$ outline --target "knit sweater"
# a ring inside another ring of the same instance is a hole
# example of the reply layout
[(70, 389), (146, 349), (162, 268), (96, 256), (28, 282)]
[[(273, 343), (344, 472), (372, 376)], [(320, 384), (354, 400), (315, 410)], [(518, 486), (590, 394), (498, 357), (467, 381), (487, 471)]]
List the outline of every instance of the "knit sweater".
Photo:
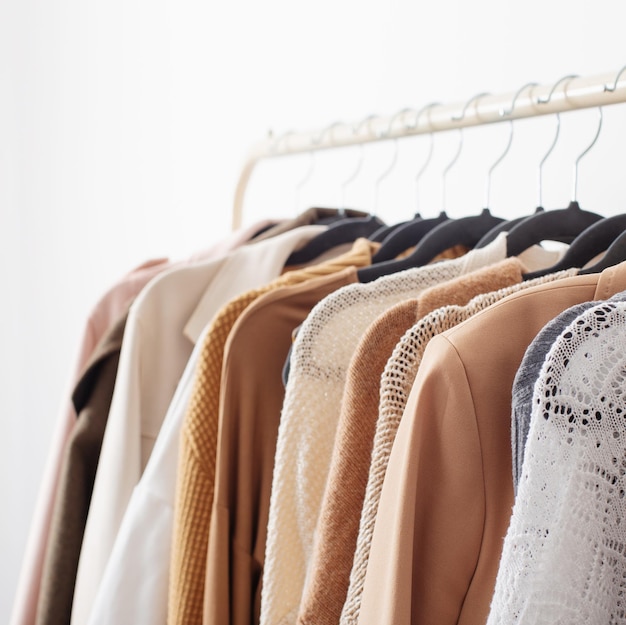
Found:
[(550, 349), (534, 389), (532, 415), (521, 480), (503, 550), (487, 625), (562, 625), (576, 623), (626, 623), (624, 596), (626, 588), (626, 555), (623, 522), (626, 517), (625, 429), (626, 397), (624, 393), (626, 362), (626, 304), (605, 302), (589, 309), (567, 326)]
[(203, 601), (207, 561), (207, 548), (214, 488), (221, 371), (225, 344), (230, 331), (243, 311), (260, 296), (281, 287), (305, 282), (319, 276), (329, 275), (351, 266), (360, 267), (368, 265), (376, 245), (364, 239), (358, 239), (351, 252), (328, 262), (296, 271), (290, 271), (265, 286), (247, 292), (228, 303), (215, 317), (205, 338), (204, 348), (198, 362), (192, 398), (182, 427), (174, 520), (174, 528), (168, 610), (168, 623), (184, 625), (202, 623)]
[(380, 398), (380, 380), (389, 357), (400, 338), (419, 318), (446, 304), (464, 305), (474, 296), (521, 282), (525, 268), (517, 258), (512, 258), (428, 289), (418, 298), (401, 303), (379, 316), (362, 337), (349, 365), (331, 464), (319, 518), (309, 574), (299, 611), (298, 622), (304, 625), (336, 625), (339, 621), (347, 593), (370, 464)]
[[(278, 625), (295, 622), (312, 551), (313, 538), (328, 473), (348, 367), (361, 337), (378, 315), (404, 299), (418, 296), (424, 289), (504, 259), (506, 255), (506, 237), (504, 233), (485, 248), (473, 250), (463, 257), (383, 277), (370, 283), (349, 286), (328, 297), (315, 307), (298, 332), (291, 359), (291, 367), (278, 437), (268, 530), (261, 615), (261, 625)], [(527, 261), (537, 264), (551, 262), (537, 250), (532, 251)], [(533, 258), (539, 252), (541, 259)]]
[(397, 343), (380, 379), (380, 403), (377, 409), (377, 420), (364, 496), (348, 590), (340, 621), (342, 625), (356, 625), (360, 610), (361, 599), (378, 505), (386, 470), (394, 439), (426, 346), (431, 338), (471, 317), (479, 311), (515, 292), (575, 274), (577, 270), (573, 269), (503, 288), (476, 296), (465, 306), (454, 305), (442, 307), (423, 316), (421, 307), (413, 308), (413, 325)]

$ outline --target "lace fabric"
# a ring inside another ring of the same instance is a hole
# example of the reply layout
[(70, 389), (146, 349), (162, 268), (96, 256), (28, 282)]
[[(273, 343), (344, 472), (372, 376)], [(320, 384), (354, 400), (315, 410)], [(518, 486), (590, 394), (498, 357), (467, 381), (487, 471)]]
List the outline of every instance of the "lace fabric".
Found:
[(503, 549), (488, 625), (519, 623), (530, 624), (600, 623), (614, 625), (626, 622), (626, 303), (605, 302), (584, 312), (564, 330), (546, 357), (534, 390), (533, 411), (518, 494)]

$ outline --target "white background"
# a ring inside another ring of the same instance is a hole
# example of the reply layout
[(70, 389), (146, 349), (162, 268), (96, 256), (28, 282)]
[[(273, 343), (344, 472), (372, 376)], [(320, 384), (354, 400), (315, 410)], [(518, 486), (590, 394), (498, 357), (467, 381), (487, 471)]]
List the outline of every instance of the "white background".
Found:
[[(495, 0), (410, 2), (406, 0), (298, 1), (95, 0), (4, 0), (0, 5), (0, 502), (0, 622), (7, 622), (32, 513), (55, 420), (84, 319), (99, 295), (119, 276), (155, 255), (183, 258), (227, 233), (235, 183), (248, 148), (271, 128), (276, 132), (321, 127), (336, 120), (358, 121), (371, 113), (390, 114), (406, 106), (418, 107), (432, 100), (454, 102), (482, 91), (507, 92), (531, 81), (549, 83), (568, 73), (590, 75), (619, 70), (624, 63), (625, 4), (619, 0)], [(308, 168), (308, 156), (272, 162), (257, 169), (246, 202), (245, 221), (291, 214), (309, 204), (337, 205), (341, 181), (353, 170), (359, 154), (353, 149), (320, 158), (296, 205), (294, 187)], [(626, 211), (626, 105), (607, 108), (600, 141), (581, 164), (580, 201), (583, 207), (608, 215)], [(530, 213), (536, 205), (536, 165), (553, 137), (554, 117), (516, 122), (512, 151), (494, 175), (491, 205), (495, 215), (512, 216)], [(475, 213), (482, 207), (484, 174), (506, 143), (507, 125), (466, 130), (464, 150), (450, 177), (448, 211), (451, 216)], [(544, 206), (565, 207), (570, 199), (572, 161), (595, 133), (595, 111), (563, 115), (561, 139), (545, 170)], [(415, 209), (413, 177), (426, 153), (427, 138), (401, 141), (398, 166), (380, 188), (379, 214), (390, 221), (411, 215)], [(374, 181), (392, 156), (392, 143), (366, 148), (362, 172), (348, 190), (348, 205), (373, 209)], [(456, 133), (436, 135), (433, 161), (421, 184), (422, 214), (432, 216), (440, 209), (440, 172), (455, 151)]]

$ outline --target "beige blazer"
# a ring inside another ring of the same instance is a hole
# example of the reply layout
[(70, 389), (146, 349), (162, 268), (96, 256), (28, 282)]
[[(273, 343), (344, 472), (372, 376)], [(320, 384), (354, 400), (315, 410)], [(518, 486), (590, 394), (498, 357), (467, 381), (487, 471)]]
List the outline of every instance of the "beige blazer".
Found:
[(626, 262), (595, 275), (577, 276), (534, 288), (512, 295), (429, 342), (394, 444), (382, 492), (365, 583), (359, 625), (481, 625), (486, 622), (502, 548), (514, 501), (511, 471), (510, 418), (512, 381), (527, 346), (547, 322), (572, 305), (591, 300), (603, 300), (626, 288)]

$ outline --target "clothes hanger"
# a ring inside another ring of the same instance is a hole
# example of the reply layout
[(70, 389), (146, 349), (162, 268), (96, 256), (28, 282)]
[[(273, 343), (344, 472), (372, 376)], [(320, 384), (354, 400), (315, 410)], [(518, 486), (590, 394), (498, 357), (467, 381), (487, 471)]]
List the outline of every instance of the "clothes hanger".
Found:
[[(449, 220), (437, 226), (422, 238), (412, 253), (404, 259), (385, 261), (358, 270), (358, 277), (360, 282), (368, 282), (388, 274), (407, 269), (421, 266), (430, 262), (438, 255), (448, 249), (460, 245), (471, 248), (491, 229), (503, 220), (492, 215), (487, 207), (478, 216), (468, 217), (456, 220)], [(459, 146), (453, 159), (443, 171), (442, 200), (444, 211), (446, 207), (446, 184), (447, 174), (459, 158), (463, 144), (463, 130), (459, 128)], [(487, 93), (481, 93), (476, 95), (467, 102), (460, 116), (452, 118), (455, 122), (463, 119), (469, 106)]]
[(618, 264), (626, 260), (626, 231), (624, 231), (613, 241), (606, 252), (606, 253), (597, 263), (590, 267), (583, 269), (578, 272), (578, 275), (584, 275), (601, 272), (605, 269)]
[[(574, 167), (574, 182), (573, 199), (567, 208), (539, 212), (523, 221), (510, 230), (507, 237), (507, 256), (517, 256), (533, 245), (545, 240), (550, 240), (570, 243), (584, 230), (589, 226), (599, 220), (602, 216), (586, 210), (581, 209), (577, 201), (578, 167), (580, 161), (595, 144), (599, 135), (602, 125), (602, 109), (599, 108), (599, 122), (596, 134), (592, 142), (582, 154), (576, 159)], [(544, 104), (548, 103), (559, 84), (577, 76), (569, 75), (560, 79), (553, 87), (547, 98), (539, 98), (536, 104)], [(560, 130), (560, 117), (557, 113), (558, 126)], [(554, 146), (554, 142), (548, 153), (549, 156)], [(543, 182), (540, 178), (540, 190)], [(540, 166), (540, 177), (543, 172)]]
[[(443, 210), (438, 217), (427, 219), (421, 218), (419, 211), (419, 181), (432, 159), (434, 148), (434, 134), (429, 132), (430, 142), (429, 151), (425, 162), (415, 176), (416, 199), (417, 213), (413, 219), (402, 224), (383, 240), (380, 248), (374, 255), (372, 259), (373, 264), (390, 260), (396, 259), (399, 254), (416, 245), (432, 229), (449, 219)], [(412, 127), (417, 127), (422, 114), (441, 104), (437, 102), (432, 102), (421, 109), (417, 114)]]
[[(387, 170), (380, 175), (376, 182), (375, 191), (375, 203), (374, 214), (378, 213), (378, 207), (379, 191), (380, 185), (383, 181), (392, 171), (397, 163), (398, 155), (398, 140), (394, 137), (394, 149), (393, 158)], [(385, 238), (401, 226), (408, 222), (401, 222), (395, 224), (385, 225), (374, 232), (368, 239), (373, 242), (383, 242)], [(381, 137), (389, 134), (396, 118), (413, 112), (413, 109), (405, 108), (396, 114), (391, 120), (387, 132), (382, 134)], [(406, 129), (414, 128), (414, 124), (407, 124)], [(419, 219), (419, 214), (415, 216)]]
[[(517, 225), (529, 217), (529, 215), (523, 215), (522, 217), (518, 217), (504, 221), (493, 228), (474, 246), (474, 249), (479, 249), (488, 245), (497, 238), (501, 232), (508, 232)], [(491, 175), (493, 171), (500, 163), (510, 148), (510, 143), (513, 139), (513, 123), (511, 120), (511, 133), (509, 136), (509, 144), (505, 152), (491, 167), (487, 175), (486, 190), (486, 201), (485, 205), (489, 206), (489, 200), (491, 181)], [(535, 87), (540, 83), (530, 82), (524, 85), (515, 95), (509, 109), (500, 109), (500, 117), (512, 115), (515, 108), (515, 104), (522, 92), (529, 88)], [(535, 213), (543, 210), (543, 208), (536, 208)]]
[[(606, 251), (603, 257), (591, 267), (581, 270), (580, 274), (600, 272), (607, 267), (626, 260), (626, 238), (619, 242), (620, 237), (626, 232), (626, 214), (620, 214), (597, 221), (582, 232), (572, 243), (561, 260), (551, 267), (537, 272), (533, 272), (525, 275), (524, 279), (531, 279), (573, 267), (583, 267), (596, 256)], [(618, 82), (626, 67), (625, 65), (617, 74), (613, 85), (607, 84), (603, 87), (605, 92), (614, 92)]]
[[(324, 253), (337, 246), (352, 242), (361, 237), (367, 237), (384, 224), (379, 218), (373, 215), (363, 218), (345, 218), (345, 209), (342, 196), (342, 203), (338, 212), (340, 219), (330, 225), (328, 229), (312, 239), (302, 248), (292, 253), (287, 260), (286, 265), (289, 266), (305, 264), (311, 262)], [(353, 134), (357, 135), (366, 123), (369, 131), (371, 120), (377, 116), (370, 115), (353, 129)], [(336, 122), (324, 130), (314, 142), (321, 143), (324, 135), (339, 124)], [(350, 177), (348, 182), (352, 181), (360, 171), (363, 156), (361, 147), (361, 157), (357, 169)], [(345, 182), (342, 186), (342, 194), (345, 193)]]
[[(605, 251), (607, 256), (613, 243), (626, 231), (626, 213), (602, 219), (595, 222), (576, 237), (561, 259), (552, 267), (525, 274), (524, 279), (529, 280), (574, 267), (583, 267), (590, 261)], [(626, 260), (625, 254), (617, 263)], [(609, 264), (616, 264), (614, 260)], [(626, 246), (623, 250), (626, 254)], [(597, 265), (603, 262), (604, 258)], [(589, 271), (590, 274), (596, 271)]]
[[(313, 150), (308, 151), (309, 162), (304, 174), (300, 180), (294, 186), (294, 215), (297, 215), (299, 211), (301, 189), (308, 183), (314, 172), (316, 164), (315, 154)], [(329, 225), (346, 217), (338, 211), (332, 214), (332, 209), (323, 209), (325, 213), (314, 220), (314, 225)], [(273, 150), (277, 151), (282, 143), (287, 141), (291, 135), (296, 134), (292, 129), (279, 136), (273, 146)], [(334, 122), (333, 128), (342, 124), (339, 122)]]

